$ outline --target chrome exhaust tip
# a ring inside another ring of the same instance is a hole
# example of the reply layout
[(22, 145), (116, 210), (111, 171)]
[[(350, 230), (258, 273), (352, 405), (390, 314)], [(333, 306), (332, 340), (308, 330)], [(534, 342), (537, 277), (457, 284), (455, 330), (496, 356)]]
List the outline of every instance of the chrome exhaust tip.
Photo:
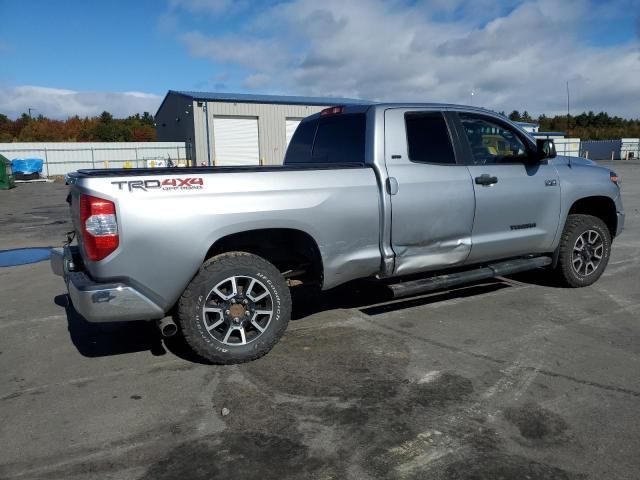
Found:
[(169, 337), (173, 336), (178, 332), (178, 328), (174, 321), (170, 317), (166, 317), (156, 322), (161, 333), (165, 337)]

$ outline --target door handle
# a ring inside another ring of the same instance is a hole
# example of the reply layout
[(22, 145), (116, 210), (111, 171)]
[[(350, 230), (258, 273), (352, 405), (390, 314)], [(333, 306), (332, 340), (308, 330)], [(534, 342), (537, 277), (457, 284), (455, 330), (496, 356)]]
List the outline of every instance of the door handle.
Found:
[(488, 174), (482, 174), (481, 176), (477, 177), (475, 177), (475, 183), (479, 185), (487, 186), (498, 183), (498, 178), (495, 176), (491, 176)]
[(398, 182), (396, 178), (394, 177), (388, 177), (386, 181), (386, 185), (387, 193), (391, 195), (396, 195), (398, 192), (399, 187), (398, 186)]

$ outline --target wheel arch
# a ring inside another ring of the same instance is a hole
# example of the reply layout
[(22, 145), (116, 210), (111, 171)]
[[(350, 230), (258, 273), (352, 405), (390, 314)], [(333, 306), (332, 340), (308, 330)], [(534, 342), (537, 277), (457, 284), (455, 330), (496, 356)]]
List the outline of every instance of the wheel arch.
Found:
[(614, 200), (607, 196), (587, 196), (574, 201), (568, 212), (567, 216), (574, 214), (582, 214), (591, 215), (600, 218), (606, 225), (611, 235), (611, 239), (615, 237), (617, 230), (617, 222), (618, 222), (616, 206)]
[(233, 251), (241, 251), (258, 255), (273, 264), (288, 278), (295, 278), (307, 282), (318, 282), (322, 285), (324, 272), (322, 256), (317, 243), (311, 235), (303, 230), (292, 228), (260, 228), (231, 233), (216, 240), (209, 248), (205, 256), (204, 261), (222, 253)]
[(616, 234), (618, 220), (616, 206), (614, 201), (611, 197), (603, 195), (592, 195), (574, 200), (558, 230), (554, 245), (556, 246), (552, 254), (552, 268), (555, 268), (558, 264), (559, 251), (562, 234), (567, 223), (569, 216), (573, 214), (583, 214), (595, 216), (603, 220), (613, 239)]

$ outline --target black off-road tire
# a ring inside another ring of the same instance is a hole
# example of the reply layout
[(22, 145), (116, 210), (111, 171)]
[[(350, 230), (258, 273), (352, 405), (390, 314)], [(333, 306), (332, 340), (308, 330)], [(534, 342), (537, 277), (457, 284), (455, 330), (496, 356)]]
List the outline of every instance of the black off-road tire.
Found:
[[(178, 309), (178, 322), (185, 340), (191, 349), (204, 359), (216, 364), (231, 364), (242, 363), (254, 360), (268, 353), (284, 334), (291, 316), (291, 299), (289, 289), (284, 278), (275, 266), (259, 256), (243, 252), (229, 252), (212, 257), (204, 263), (179, 300)], [(226, 345), (212, 336), (207, 329), (202, 309), (212, 289), (221, 282), (232, 276), (244, 276), (259, 279), (271, 295), (273, 310), (271, 320), (262, 334), (252, 342), (242, 345)]]
[[(589, 286), (599, 279), (603, 273), (608, 263), (611, 251), (611, 235), (609, 230), (605, 223), (599, 218), (594, 216), (582, 214), (573, 214), (568, 216), (562, 235), (559, 247), (559, 254), (556, 272), (558, 279), (564, 286), (574, 288)], [(602, 240), (602, 256), (595, 270), (586, 274), (582, 274), (577, 272), (572, 263), (575, 245), (580, 236), (589, 231), (596, 231)]]

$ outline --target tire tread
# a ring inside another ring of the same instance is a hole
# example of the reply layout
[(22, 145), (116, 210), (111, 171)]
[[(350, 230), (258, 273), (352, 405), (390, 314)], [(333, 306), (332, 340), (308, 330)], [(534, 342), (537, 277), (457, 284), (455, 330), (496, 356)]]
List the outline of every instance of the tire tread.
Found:
[(286, 318), (280, 322), (276, 331), (268, 339), (261, 342), (253, 354), (234, 357), (229, 349), (229, 355), (222, 355), (214, 353), (209, 349), (203, 347), (196, 329), (190, 328), (189, 323), (192, 319), (188, 318), (187, 313), (192, 309), (193, 300), (197, 295), (197, 291), (208, 286), (207, 275), (242, 267), (263, 271), (270, 276), (272, 281), (279, 284), (278, 292), (281, 296), (285, 316), (290, 315), (291, 305), (291, 299), (289, 290), (282, 276), (276, 267), (261, 257), (245, 252), (234, 251), (221, 254), (213, 257), (204, 262), (196, 275), (184, 291), (178, 302), (178, 317), (183, 336), (190, 348), (200, 356), (214, 364), (223, 364), (227, 365), (243, 363), (255, 360), (263, 356), (271, 350), (280, 339), (287, 327), (289, 318)]
[[(607, 265), (611, 246), (611, 238), (607, 225), (599, 218), (591, 215), (583, 214), (569, 214), (561, 238), (559, 248), (558, 264), (556, 268), (557, 277), (564, 286), (572, 288), (579, 288), (593, 284), (602, 274)], [(571, 240), (576, 233), (587, 228), (595, 228), (599, 229), (603, 235), (603, 240), (606, 244), (602, 267), (597, 274), (586, 281), (583, 281), (574, 274), (571, 259), (573, 248), (573, 243)]]

